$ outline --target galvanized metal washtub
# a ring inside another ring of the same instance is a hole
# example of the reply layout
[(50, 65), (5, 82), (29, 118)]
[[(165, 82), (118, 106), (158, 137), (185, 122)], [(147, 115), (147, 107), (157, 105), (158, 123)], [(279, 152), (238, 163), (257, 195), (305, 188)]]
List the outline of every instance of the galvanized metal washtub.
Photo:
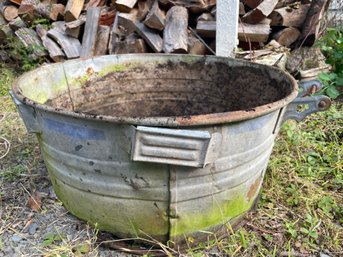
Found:
[[(274, 141), (281, 124), (288, 118), (300, 120), (310, 113), (327, 109), (331, 101), (325, 96), (305, 96), (313, 86), (320, 86), (318, 82), (308, 82), (298, 96), (297, 84), (292, 77), (275, 68), (227, 58), (177, 55), (123, 55), (119, 56), (105, 56), (84, 60), (76, 60), (45, 66), (24, 75), (15, 82), (12, 95), (29, 132), (36, 133), (50, 177), (57, 195), (71, 213), (121, 237), (152, 237), (163, 242), (172, 241), (180, 246), (189, 238), (200, 240), (208, 236), (207, 230), (217, 234), (226, 233), (228, 221), (232, 226), (243, 217), (254, 205), (259, 193)], [(299, 104), (310, 107), (301, 112), (296, 111)]]

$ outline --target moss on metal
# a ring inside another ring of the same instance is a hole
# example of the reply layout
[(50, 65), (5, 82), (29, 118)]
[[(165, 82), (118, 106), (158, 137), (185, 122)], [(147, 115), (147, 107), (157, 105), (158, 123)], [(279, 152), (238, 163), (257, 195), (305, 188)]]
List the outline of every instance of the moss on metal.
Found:
[(184, 215), (179, 219), (177, 219), (171, 227), (170, 236), (173, 237), (181, 236), (203, 230), (204, 231), (209, 228), (213, 227), (217, 225), (224, 224), (232, 219), (242, 215), (251, 208), (253, 204), (253, 200), (247, 202), (246, 196), (242, 194), (243, 195), (238, 195), (231, 200), (228, 200), (225, 204), (224, 202), (221, 206), (217, 206), (205, 213), (198, 213), (194, 214)]

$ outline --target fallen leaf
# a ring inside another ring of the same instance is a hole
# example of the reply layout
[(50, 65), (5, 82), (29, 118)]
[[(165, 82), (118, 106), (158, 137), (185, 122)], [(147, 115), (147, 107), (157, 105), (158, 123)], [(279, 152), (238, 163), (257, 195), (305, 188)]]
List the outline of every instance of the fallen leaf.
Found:
[(40, 210), (41, 206), (41, 200), (42, 196), (39, 192), (35, 191), (29, 198), (28, 201), (28, 205), (31, 210), (39, 212), (38, 211)]

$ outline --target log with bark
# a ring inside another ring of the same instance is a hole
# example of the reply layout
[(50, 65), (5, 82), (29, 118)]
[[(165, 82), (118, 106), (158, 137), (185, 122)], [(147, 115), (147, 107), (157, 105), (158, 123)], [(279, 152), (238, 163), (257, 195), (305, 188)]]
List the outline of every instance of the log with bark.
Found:
[(174, 6), (167, 12), (166, 19), (166, 23), (165, 28), (163, 32), (163, 49), (165, 53), (188, 53), (188, 12), (186, 8), (181, 6)]
[(110, 26), (103, 25), (99, 25), (97, 30), (97, 34), (96, 38), (94, 54), (95, 56), (102, 55), (106, 55), (108, 52), (108, 45), (110, 34), (111, 29)]
[(312, 46), (317, 39), (318, 39), (321, 19), (323, 18), (324, 11), (327, 9), (329, 1), (327, 0), (312, 0), (303, 25), (301, 34), (297, 42), (297, 46)]
[(33, 29), (27, 28), (21, 28), (16, 31), (15, 30), (15, 34), (23, 44), (25, 47), (29, 47), (32, 51), (35, 57), (42, 57), (47, 55), (47, 53), (40, 39), (37, 34)]
[(277, 26), (296, 27), (301, 28), (303, 24), (310, 6), (309, 4), (304, 4), (306, 5), (299, 5), (295, 7), (297, 8), (289, 7), (285, 7), (277, 9), (276, 9), (268, 16), (271, 20), (271, 25), (273, 26)]
[(158, 3), (158, 1), (156, 0), (152, 6), (144, 21), (144, 24), (150, 28), (155, 29), (162, 31), (164, 29), (165, 23), (165, 12), (160, 9)]
[(248, 12), (242, 17), (242, 21), (246, 23), (252, 24), (256, 24), (260, 22), (264, 19), (270, 14), (271, 14), (275, 7), (278, 2), (278, 0), (263, 0), (258, 6), (252, 10)]
[(46, 2), (40, 2), (40, 0), (23, 0), (18, 10), (18, 15), (25, 21), (29, 23), (32, 23), (35, 18), (42, 17), (46, 18), (53, 21), (56, 21), (62, 17), (65, 10), (65, 6), (62, 4), (58, 4)]
[(116, 0), (114, 1), (116, 9), (121, 12), (129, 12), (133, 9), (137, 2), (137, 0)]
[(9, 4), (5, 2), (1, 2), (3, 3), (0, 3), (0, 12), (6, 21), (10, 22), (11, 21), (18, 17), (18, 8), (16, 6)]
[(7, 22), (4, 17), (0, 13), (0, 44), (3, 44), (7, 42), (5, 41), (13, 35), (13, 32), (7, 23)]
[(47, 35), (59, 44), (63, 50), (65, 54), (68, 59), (78, 58), (80, 55), (81, 49), (81, 45), (78, 39), (68, 36), (58, 29), (54, 28), (48, 31)]
[[(239, 23), (238, 30), (238, 36), (239, 40), (246, 42), (267, 42), (270, 32), (270, 25), (268, 24), (253, 24)], [(216, 22), (214, 21), (199, 21), (197, 24), (197, 33), (202, 36), (211, 38), (215, 37), (216, 31)]]
[(84, 4), (84, 0), (68, 0), (68, 2), (65, 9), (64, 16), (64, 20), (67, 22), (72, 21), (77, 19), (81, 13)]
[(287, 47), (291, 46), (299, 37), (301, 33), (297, 28), (292, 27), (288, 27), (280, 31), (273, 35), (273, 39), (274, 39), (281, 45)]
[(37, 26), (36, 24), (36, 31), (41, 40), (43, 45), (47, 50), (51, 59), (56, 62), (59, 62), (65, 59), (65, 55), (57, 43), (47, 36), (47, 32), (42, 25), (38, 24)]
[[(89, 57), (94, 56), (95, 52), (96, 39), (98, 26), (100, 17), (101, 11), (99, 7), (93, 7), (88, 10), (86, 19), (85, 28), (85, 29), (82, 40), (82, 46), (80, 54), (80, 57)], [(106, 45), (107, 47), (107, 42)]]
[(136, 31), (145, 41), (152, 49), (154, 52), (159, 53), (162, 51), (163, 47), (163, 40), (160, 35), (156, 31), (151, 29), (147, 27), (142, 23), (138, 22), (135, 23)]
[(115, 48), (114, 53), (116, 54), (120, 54), (139, 53), (145, 53), (147, 50), (146, 45), (144, 40), (140, 38), (136, 35), (135, 34), (131, 34), (130, 36), (125, 39), (125, 41), (116, 42), (115, 44)]
[(27, 27), (26, 23), (19, 17), (17, 17), (17, 18), (13, 20), (8, 23), (9, 27), (14, 31), (18, 30), (16, 29)]

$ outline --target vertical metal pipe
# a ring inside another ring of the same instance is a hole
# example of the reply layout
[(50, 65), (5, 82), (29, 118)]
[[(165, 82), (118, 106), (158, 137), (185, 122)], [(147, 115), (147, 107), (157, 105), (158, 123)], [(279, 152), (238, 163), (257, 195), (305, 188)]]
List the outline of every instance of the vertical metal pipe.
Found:
[(216, 55), (226, 57), (234, 57), (234, 51), (236, 47), (237, 43), (238, 28), (239, 10), (239, 0), (217, 0), (216, 19)]

